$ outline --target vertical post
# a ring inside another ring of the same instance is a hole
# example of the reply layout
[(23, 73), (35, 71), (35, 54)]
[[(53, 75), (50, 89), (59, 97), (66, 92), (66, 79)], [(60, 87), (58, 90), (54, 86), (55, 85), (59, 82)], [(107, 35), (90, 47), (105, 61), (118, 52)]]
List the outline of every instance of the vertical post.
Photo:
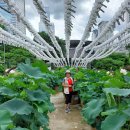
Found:
[(4, 66), (5, 64), (5, 44), (3, 42), (4, 46)]

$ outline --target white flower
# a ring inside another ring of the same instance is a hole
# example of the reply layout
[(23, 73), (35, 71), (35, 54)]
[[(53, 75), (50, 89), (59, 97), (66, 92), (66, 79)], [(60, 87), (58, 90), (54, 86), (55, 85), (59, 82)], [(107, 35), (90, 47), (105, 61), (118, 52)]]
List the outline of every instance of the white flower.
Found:
[(123, 69), (121, 69), (120, 72), (121, 73), (124, 75), (128, 74), (127, 73), (127, 70)]
[(108, 71), (105, 73), (109, 75), (110, 73), (110, 71)]
[(106, 74), (110, 76), (113, 76), (113, 73), (109, 71), (107, 71)]
[(16, 71), (15, 70), (11, 70), (10, 73), (11, 74), (15, 73)]

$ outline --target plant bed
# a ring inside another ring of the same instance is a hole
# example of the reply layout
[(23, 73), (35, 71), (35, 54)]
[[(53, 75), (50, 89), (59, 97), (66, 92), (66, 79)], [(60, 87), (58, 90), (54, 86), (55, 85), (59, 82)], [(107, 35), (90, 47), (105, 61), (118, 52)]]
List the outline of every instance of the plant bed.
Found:
[(53, 90), (46, 85), (46, 78), (44, 73), (40, 71), (40, 69), (36, 67), (32, 67), (31, 64), (23, 64), (23, 63), (18, 65), (18, 70), (17, 72), (13, 74), (9, 74), (8, 76), (0, 76), (0, 125), (0, 129), (3, 130), (39, 130), (40, 127), (44, 129), (44, 130), (48, 130), (49, 121), (48, 114), (50, 112), (55, 111), (54, 106), (50, 101), (50, 95), (54, 93)]
[(83, 82), (79, 82), (76, 86), (75, 89), (80, 92), (79, 93), (81, 100), (84, 104), (82, 111), (82, 115), (84, 119), (87, 123), (93, 127), (96, 127), (96, 130), (115, 130), (126, 129), (126, 125), (129, 129), (130, 127), (129, 123), (130, 115), (128, 114), (130, 111), (129, 103), (130, 88), (129, 90), (130, 82), (130, 73), (127, 72), (123, 73), (123, 71), (116, 71), (111, 74), (110, 72), (102, 71), (86, 70), (85, 76), (86, 78)]

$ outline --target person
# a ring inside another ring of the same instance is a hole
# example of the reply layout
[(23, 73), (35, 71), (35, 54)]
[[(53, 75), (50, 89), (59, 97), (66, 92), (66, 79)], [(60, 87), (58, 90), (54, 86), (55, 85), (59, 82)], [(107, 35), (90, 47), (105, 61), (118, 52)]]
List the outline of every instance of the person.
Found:
[(65, 74), (66, 77), (64, 79), (62, 83), (63, 88), (64, 87), (65, 101), (65, 111), (66, 113), (70, 112), (70, 106), (72, 97), (73, 89), (73, 78), (71, 77), (71, 73), (68, 69)]

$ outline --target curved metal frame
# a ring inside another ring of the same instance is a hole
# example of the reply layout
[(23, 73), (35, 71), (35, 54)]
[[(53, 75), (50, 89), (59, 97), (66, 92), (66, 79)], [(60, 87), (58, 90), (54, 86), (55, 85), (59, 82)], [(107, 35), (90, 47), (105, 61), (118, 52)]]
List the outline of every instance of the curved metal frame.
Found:
[[(7, 3), (11, 10), (15, 11), (15, 12), (19, 17), (22, 22), (33, 35), (36, 39), (36, 41), (33, 41), (11, 24), (8, 22), (0, 15), (0, 22), (6, 26), (8, 28), (13, 31), (15, 35), (12, 34), (0, 28), (0, 41), (3, 41), (5, 45), (6, 44), (10, 45), (24, 48), (37, 57), (41, 59), (46, 60), (58, 67), (66, 66), (67, 65), (71, 66), (72, 65), (76, 66), (79, 65), (83, 67), (86, 67), (88, 63), (89, 63), (96, 59), (101, 59), (106, 57), (118, 50), (122, 47), (124, 47), (130, 43), (130, 22), (128, 25), (125, 29), (120, 32), (112, 37), (113, 38), (106, 39), (106, 34), (107, 36), (108, 32), (113, 31), (116, 26), (116, 24), (120, 24), (120, 20), (124, 21), (123, 15), (126, 12), (130, 13), (130, 0), (125, 0), (121, 5), (121, 6), (117, 12), (109, 22), (99, 36), (91, 43), (88, 46), (84, 47), (79, 58), (77, 58), (77, 54), (82, 47), (85, 42), (85, 40), (89, 37), (91, 30), (96, 23), (97, 17), (100, 18), (99, 12), (101, 11), (104, 12), (102, 8), (103, 7), (107, 7), (104, 3), (105, 1), (109, 2), (109, 0), (96, 0), (92, 9), (91, 14), (80, 42), (76, 48), (74, 56), (72, 59), (71, 65), (69, 62), (70, 58), (69, 54), (70, 44), (70, 39), (73, 26), (72, 21), (73, 14), (76, 13), (74, 4), (74, 0), (64, 0), (64, 4), (65, 12), (64, 10), (65, 30), (66, 54), (67, 61), (64, 56), (61, 48), (57, 41), (55, 36), (52, 31), (50, 25), (50, 21), (47, 17), (46, 13), (43, 8), (41, 3), (43, 2), (40, 0), (33, 0), (33, 2), (44, 23), (52, 42), (54, 46), (54, 47), (50, 46), (35, 30), (26, 18), (22, 15), (20, 11), (12, 0), (3, 0)], [(84, 58), (85, 51), (89, 51), (85, 57)], [(60, 58), (58, 55), (56, 51), (60, 52)]]

